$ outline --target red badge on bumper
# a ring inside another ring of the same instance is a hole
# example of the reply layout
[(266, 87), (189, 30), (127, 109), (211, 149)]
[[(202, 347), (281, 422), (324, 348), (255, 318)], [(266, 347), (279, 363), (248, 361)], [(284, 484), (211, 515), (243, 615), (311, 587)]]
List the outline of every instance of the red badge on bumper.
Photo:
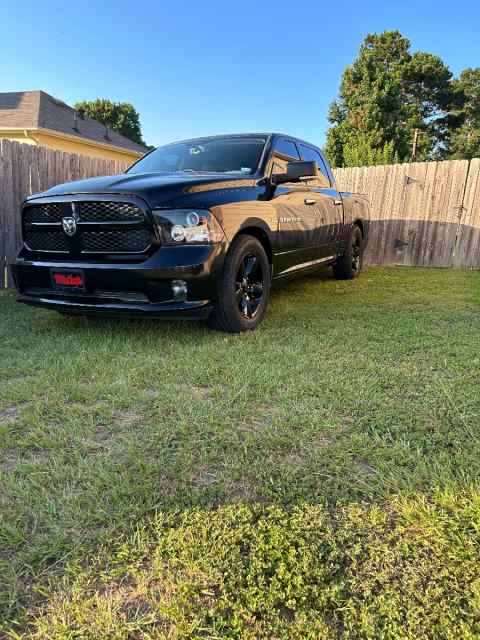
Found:
[(83, 273), (76, 271), (52, 271), (52, 279), (54, 287), (60, 289), (73, 289), (82, 290), (84, 289), (85, 281)]

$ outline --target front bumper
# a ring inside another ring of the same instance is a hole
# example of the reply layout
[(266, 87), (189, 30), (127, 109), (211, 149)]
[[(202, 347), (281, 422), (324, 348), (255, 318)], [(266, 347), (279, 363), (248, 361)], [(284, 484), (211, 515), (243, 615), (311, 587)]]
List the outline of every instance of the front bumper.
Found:
[[(177, 318), (207, 318), (215, 302), (217, 293), (217, 279), (222, 270), (224, 257), (224, 246), (220, 244), (176, 247), (161, 247), (141, 262), (125, 259), (117, 262), (105, 261), (64, 260), (43, 258), (39, 259), (23, 249), (11, 267), (18, 293), (18, 301), (34, 306), (48, 308), (71, 314), (132, 317)], [(81, 292), (73, 291), (58, 291), (52, 286), (51, 269), (82, 269), (85, 280), (85, 290)], [(178, 299), (173, 293), (172, 282), (181, 280), (186, 284), (186, 295)]]

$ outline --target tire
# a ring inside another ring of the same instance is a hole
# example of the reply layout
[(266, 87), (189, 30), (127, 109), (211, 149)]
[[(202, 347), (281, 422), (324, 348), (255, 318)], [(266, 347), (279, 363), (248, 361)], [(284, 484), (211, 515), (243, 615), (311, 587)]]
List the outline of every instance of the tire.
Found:
[(269, 260), (263, 247), (257, 239), (249, 235), (241, 235), (234, 239), (225, 260), (223, 271), (218, 278), (217, 300), (214, 308), (209, 318), (209, 327), (231, 333), (236, 333), (256, 329), (263, 319), (267, 309), (271, 283), (271, 270)]
[(359, 276), (363, 266), (364, 241), (362, 231), (358, 225), (353, 225), (349, 233), (346, 245), (343, 253), (338, 256), (333, 268), (335, 278), (340, 279), (353, 279)]

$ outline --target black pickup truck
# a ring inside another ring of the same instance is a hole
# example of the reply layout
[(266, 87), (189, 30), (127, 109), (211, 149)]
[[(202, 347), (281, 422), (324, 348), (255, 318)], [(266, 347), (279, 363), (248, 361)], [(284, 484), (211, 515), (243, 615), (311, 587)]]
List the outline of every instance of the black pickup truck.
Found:
[(322, 265), (331, 265), (336, 278), (351, 279), (359, 275), (368, 234), (369, 205), (363, 196), (338, 192), (332, 171), (318, 147), (283, 134), (242, 134), (193, 139), (160, 147), (140, 159), (124, 174), (71, 182), (27, 198), (22, 207), (23, 246), (12, 268), (20, 302), (53, 309), (65, 314), (208, 318), (211, 325), (232, 333), (256, 328), (265, 316), (272, 280), (279, 280)]

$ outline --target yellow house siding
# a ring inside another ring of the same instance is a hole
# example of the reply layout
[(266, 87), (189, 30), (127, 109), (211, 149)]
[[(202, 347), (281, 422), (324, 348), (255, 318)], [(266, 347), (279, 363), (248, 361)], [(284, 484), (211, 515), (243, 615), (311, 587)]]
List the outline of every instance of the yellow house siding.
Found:
[(92, 140), (88, 140), (45, 129), (16, 129), (0, 128), (0, 138), (41, 146), (66, 152), (100, 158), (132, 163), (142, 156), (142, 154), (131, 150), (110, 145), (105, 140), (105, 144)]
[(118, 150), (105, 148), (98, 145), (93, 140), (91, 143), (82, 140), (76, 141), (43, 133), (37, 133), (36, 137), (39, 145), (64, 151), (94, 157), (124, 161), (134, 161), (142, 155), (135, 152), (118, 148)]

